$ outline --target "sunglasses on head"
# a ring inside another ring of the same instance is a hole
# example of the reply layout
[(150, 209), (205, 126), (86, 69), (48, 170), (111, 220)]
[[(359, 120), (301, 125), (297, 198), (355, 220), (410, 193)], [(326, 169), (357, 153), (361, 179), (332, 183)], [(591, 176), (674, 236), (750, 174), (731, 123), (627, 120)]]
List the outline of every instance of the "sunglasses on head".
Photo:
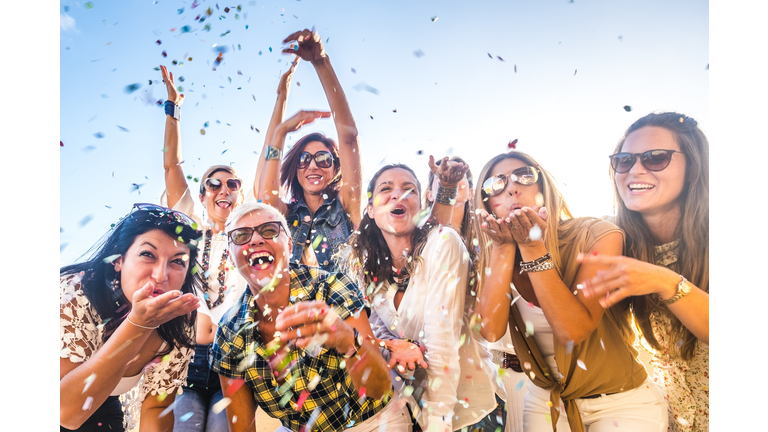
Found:
[(333, 156), (330, 152), (326, 151), (319, 151), (314, 154), (309, 154), (311, 153), (305, 151), (301, 155), (297, 164), (297, 168), (302, 169), (307, 168), (310, 164), (313, 158), (318, 168), (330, 168), (333, 164)]
[(285, 230), (280, 222), (276, 222), (267, 222), (255, 227), (243, 227), (234, 229), (228, 233), (228, 237), (231, 242), (236, 245), (244, 245), (251, 241), (254, 231), (258, 233), (263, 238), (266, 240), (272, 240), (278, 237), (281, 229)]
[(515, 170), (508, 174), (501, 174), (488, 178), (483, 184), (482, 190), (487, 196), (492, 197), (500, 194), (506, 189), (509, 179), (521, 185), (531, 185), (536, 183), (539, 178), (539, 169), (531, 166), (527, 166)]
[(624, 173), (629, 172), (634, 165), (638, 157), (640, 157), (640, 161), (643, 167), (650, 171), (661, 171), (668, 167), (674, 153), (684, 154), (675, 150), (656, 149), (640, 153), (628, 153), (624, 152), (614, 154), (609, 156), (611, 164), (611, 168), (617, 173)]
[(187, 225), (196, 230), (198, 225), (192, 218), (182, 213), (159, 205), (148, 203), (135, 203), (131, 212), (132, 214), (136, 211), (146, 211), (150, 212), (150, 215), (158, 217), (165, 217), (177, 222)]
[[(222, 181), (219, 179), (211, 177), (204, 180), (203, 185), (206, 190), (213, 192), (219, 191), (222, 186)], [(233, 192), (239, 191), (242, 185), (242, 180), (238, 178), (231, 178), (226, 180), (226, 185), (229, 190)]]

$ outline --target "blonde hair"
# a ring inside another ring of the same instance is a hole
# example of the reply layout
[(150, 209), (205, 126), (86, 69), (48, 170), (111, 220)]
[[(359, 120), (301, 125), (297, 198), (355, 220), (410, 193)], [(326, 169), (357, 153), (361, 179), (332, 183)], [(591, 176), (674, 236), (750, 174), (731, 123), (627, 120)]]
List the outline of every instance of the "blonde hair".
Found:
[[(679, 239), (677, 271), (702, 290), (708, 293), (709, 256), (709, 143), (703, 132), (699, 129), (695, 120), (682, 114), (671, 112), (647, 114), (631, 125), (616, 146), (615, 153), (620, 152), (628, 136), (633, 132), (644, 127), (661, 127), (672, 133), (686, 160), (684, 187), (679, 198), (681, 214), (675, 229), (675, 237)], [(655, 312), (664, 314), (670, 319), (672, 326), (670, 342), (668, 348), (672, 356), (688, 360), (693, 357), (697, 338), (653, 295), (630, 297), (629, 303), (641, 334), (653, 349), (661, 351), (662, 347), (653, 332), (649, 315)], [(615, 223), (626, 232), (624, 255), (643, 261), (655, 264), (655, 246), (657, 241), (639, 212), (629, 210), (621, 199), (613, 170), (609, 168), (610, 175), (614, 188), (616, 218)]]
[[(518, 151), (497, 155), (486, 164), (480, 173), (474, 195), (474, 209), (485, 209), (490, 215), (492, 212), (487, 202), (488, 198), (484, 196), (482, 185), (489, 177), (494, 167), (501, 161), (507, 159), (517, 159), (528, 165), (539, 169), (540, 176), (537, 182), (543, 199), (543, 205), (547, 210), (549, 215), (544, 240), (545, 245), (551, 256), (556, 269), (560, 272), (562, 264), (560, 254), (560, 243), (566, 243), (574, 240), (570, 238), (560, 238), (561, 232), (574, 231), (567, 229), (573, 216), (561, 193), (557, 188), (555, 178), (529, 155)], [(477, 217), (474, 217), (474, 226), (478, 241), (479, 251), (475, 268), (480, 282), (478, 286), (482, 287), (485, 277), (485, 267), (489, 260), (491, 249), (490, 244), (491, 240), (483, 231)], [(571, 233), (574, 237), (577, 233)]]
[(265, 211), (271, 215), (276, 221), (280, 222), (286, 233), (290, 238), (290, 231), (286, 220), (282, 213), (270, 205), (262, 202), (249, 202), (236, 207), (231, 213), (226, 222), (225, 227), (225, 233), (228, 234), (234, 229), (238, 221), (245, 216), (255, 212)]

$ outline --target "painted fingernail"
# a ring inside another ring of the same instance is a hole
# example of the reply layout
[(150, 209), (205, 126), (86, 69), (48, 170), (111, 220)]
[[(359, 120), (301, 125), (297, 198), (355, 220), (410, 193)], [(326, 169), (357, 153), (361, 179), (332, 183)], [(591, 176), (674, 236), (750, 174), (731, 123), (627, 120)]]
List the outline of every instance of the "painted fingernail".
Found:
[(523, 214), (522, 213), (520, 210), (515, 210), (515, 215), (519, 216)]

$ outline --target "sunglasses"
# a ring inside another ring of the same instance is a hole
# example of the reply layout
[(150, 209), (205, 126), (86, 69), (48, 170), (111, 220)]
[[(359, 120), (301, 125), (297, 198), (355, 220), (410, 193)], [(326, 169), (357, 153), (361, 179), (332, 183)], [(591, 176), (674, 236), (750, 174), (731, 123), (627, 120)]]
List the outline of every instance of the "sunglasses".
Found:
[(333, 164), (333, 156), (330, 152), (326, 151), (319, 151), (313, 155), (308, 152), (303, 152), (300, 157), (296, 168), (302, 169), (307, 168), (310, 164), (313, 158), (318, 168), (330, 168)]
[(285, 230), (285, 229), (280, 222), (267, 222), (255, 227), (245, 227), (237, 228), (229, 232), (228, 237), (231, 242), (236, 245), (243, 245), (248, 243), (252, 238), (254, 231), (258, 233), (263, 238), (266, 240), (273, 240), (279, 236), (281, 229)]
[(650, 171), (661, 171), (668, 167), (674, 153), (684, 154), (674, 150), (657, 149), (639, 153), (617, 153), (609, 156), (612, 169), (617, 173), (624, 173), (629, 172), (636, 162), (638, 156), (643, 167)]
[[(203, 182), (203, 186), (209, 191), (216, 192), (220, 190), (222, 186), (222, 182), (220, 179), (209, 177)], [(239, 191), (242, 185), (242, 180), (238, 178), (231, 178), (226, 180), (226, 185), (229, 190), (233, 192)]]
[(158, 205), (149, 203), (135, 203), (131, 212), (140, 211), (156, 212), (158, 214), (150, 213), (150, 215), (158, 217), (166, 217), (171, 219), (174, 221), (187, 225), (196, 230), (198, 229), (198, 224), (191, 218), (183, 213)]
[(506, 189), (509, 179), (521, 185), (531, 185), (536, 183), (539, 178), (539, 169), (531, 166), (527, 166), (514, 170), (509, 175), (501, 174), (488, 178), (483, 184), (482, 190), (485, 195), (492, 197), (500, 194)]

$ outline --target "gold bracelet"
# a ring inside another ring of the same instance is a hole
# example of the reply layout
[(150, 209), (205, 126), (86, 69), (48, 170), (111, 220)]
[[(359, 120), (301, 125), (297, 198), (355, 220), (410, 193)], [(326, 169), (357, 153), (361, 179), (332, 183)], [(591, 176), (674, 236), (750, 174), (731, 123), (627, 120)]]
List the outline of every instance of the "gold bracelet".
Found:
[(690, 284), (684, 276), (680, 275), (682, 279), (677, 285), (676, 294), (671, 298), (666, 300), (662, 300), (664, 304), (669, 305), (674, 303), (678, 301), (687, 295), (691, 292), (692, 288)]

